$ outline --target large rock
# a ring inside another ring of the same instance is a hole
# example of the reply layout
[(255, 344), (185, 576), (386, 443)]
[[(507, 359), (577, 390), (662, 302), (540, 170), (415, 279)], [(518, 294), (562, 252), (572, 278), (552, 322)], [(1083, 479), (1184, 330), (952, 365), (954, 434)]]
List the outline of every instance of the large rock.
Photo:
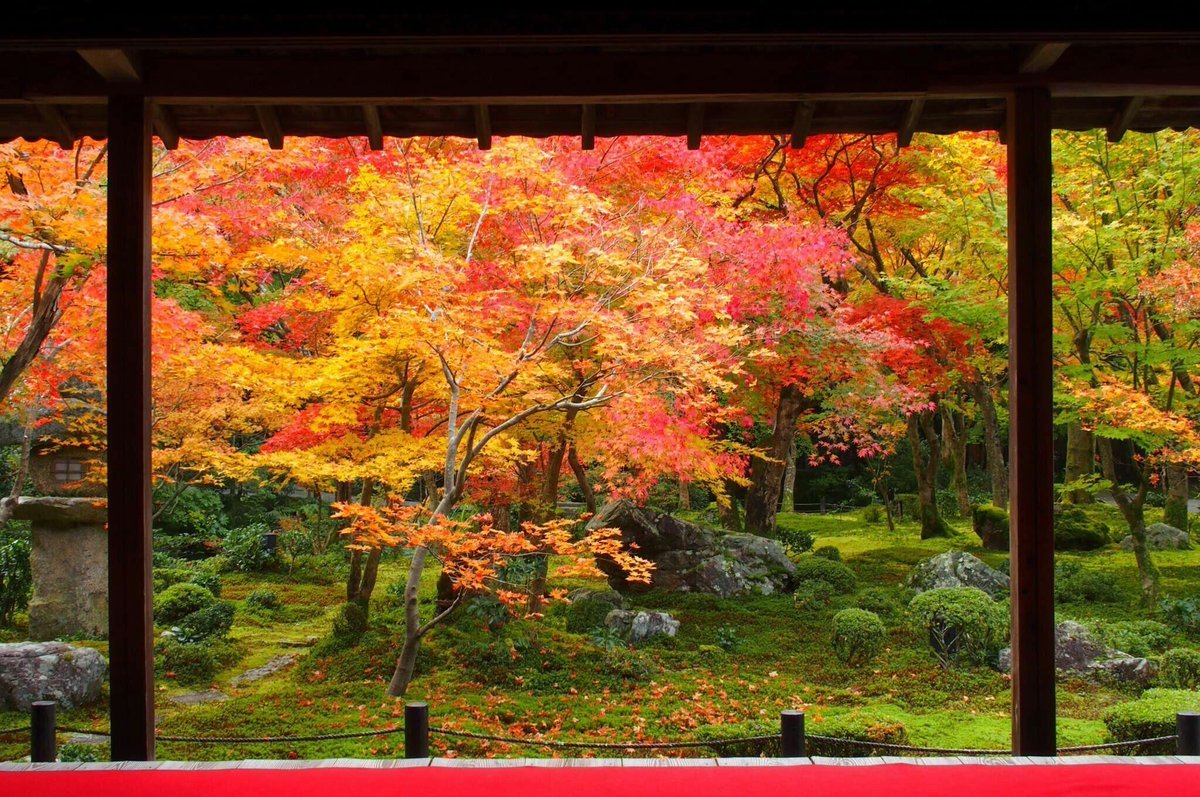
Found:
[[(1155, 523), (1146, 527), (1147, 547), (1152, 550), (1179, 550), (1191, 548), (1189, 532), (1185, 531), (1164, 523)], [(1119, 544), (1121, 548), (1127, 551), (1133, 551), (1133, 537), (1129, 535), (1122, 539)]]
[(994, 599), (1004, 598), (1009, 592), (1009, 576), (990, 567), (973, 555), (960, 551), (949, 551), (920, 563), (909, 576), (907, 584), (917, 592), (940, 588), (973, 587), (982, 590)]
[[(1156, 672), (1153, 665), (1148, 659), (1131, 656), (1121, 651), (1109, 648), (1095, 638), (1087, 628), (1077, 622), (1065, 621), (1055, 625), (1055, 657), (1057, 669), (1100, 680), (1112, 680), (1137, 683), (1145, 686)], [(1011, 669), (1011, 647), (1000, 651), (998, 664), (1000, 671), (1007, 672)]]
[(73, 646), (60, 642), (24, 642), (0, 644), (0, 710), (27, 712), (34, 701), (46, 699), (56, 701), (61, 709), (71, 709), (91, 703), (99, 699), (107, 662), (95, 649)]
[(612, 610), (605, 619), (605, 626), (627, 642), (636, 645), (658, 636), (675, 636), (681, 624), (667, 612), (646, 611)]
[[(612, 527), (620, 530), (626, 547), (636, 546), (635, 553), (656, 563), (650, 587), (672, 591), (693, 591), (727, 596), (756, 593), (765, 595), (791, 591), (794, 587), (795, 568), (780, 546), (774, 541), (751, 534), (724, 533), (676, 518), (668, 514), (641, 508), (625, 499), (607, 503), (588, 524), (589, 529)], [(601, 560), (597, 563), (606, 574), (612, 587), (619, 590), (646, 589), (647, 585), (626, 581), (623, 571), (610, 561)]]

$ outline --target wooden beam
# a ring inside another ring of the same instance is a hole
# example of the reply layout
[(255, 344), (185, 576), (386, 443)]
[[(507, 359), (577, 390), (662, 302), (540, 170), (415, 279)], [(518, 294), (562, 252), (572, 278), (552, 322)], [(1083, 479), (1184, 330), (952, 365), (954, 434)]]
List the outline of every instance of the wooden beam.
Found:
[(1109, 142), (1118, 143), (1127, 131), (1144, 103), (1145, 97), (1135, 96), (1126, 99), (1115, 113), (1107, 129), (1107, 138)]
[(1008, 222), (1010, 473), (1012, 688), (1012, 737), (1015, 756), (1054, 756), (1056, 749), (1055, 722), (1055, 652), (1054, 583), (1053, 359), (1051, 98), (1047, 88), (1027, 88), (1015, 92), (1008, 104)]
[(106, 82), (113, 84), (135, 84), (142, 82), (142, 73), (140, 61), (136, 54), (130, 51), (121, 49), (80, 49), (79, 54)]
[(374, 105), (367, 104), (362, 106), (364, 122), (367, 132), (368, 143), (371, 149), (375, 151), (381, 151), (383, 148), (383, 132), (378, 108)]
[(1033, 46), (1022, 59), (1019, 70), (1022, 74), (1037, 74), (1049, 70), (1059, 59), (1069, 47), (1069, 43), (1054, 42), (1052, 43), (1041, 43)]
[(701, 103), (690, 103), (687, 108), (687, 120), (686, 124), (687, 146), (687, 150), (698, 150), (701, 145), (704, 120), (704, 105)]
[(897, 138), (898, 146), (902, 148), (910, 145), (924, 110), (925, 98), (915, 98), (910, 102), (899, 127)]
[(581, 149), (586, 151), (595, 149), (596, 110), (596, 106), (592, 104), (583, 104), (581, 112)]
[(801, 149), (805, 143), (811, 127), (815, 109), (815, 103), (808, 101), (802, 101), (797, 104), (794, 115), (790, 137), (790, 148), (795, 149)]
[(478, 147), (481, 150), (490, 150), (492, 145), (492, 136), (490, 116), (489, 110), (487, 105), (481, 104), (475, 106), (474, 112), (475, 118), (475, 129)]
[(262, 132), (272, 150), (283, 150), (284, 137), (278, 116), (274, 107), (267, 105), (258, 105), (255, 109)]
[(159, 103), (154, 103), (152, 107), (153, 117), (153, 128), (167, 150), (175, 150), (179, 147), (180, 136), (174, 116), (170, 109)]
[(58, 106), (51, 104), (40, 104), (36, 106), (39, 113), (52, 130), (51, 140), (55, 141), (63, 150), (70, 150), (74, 148), (75, 135), (66, 119)]
[(110, 700), (112, 761), (154, 759), (154, 685), (152, 636), (151, 445), (151, 112), (146, 98), (135, 95), (112, 96), (108, 106), (107, 310), (107, 436)]

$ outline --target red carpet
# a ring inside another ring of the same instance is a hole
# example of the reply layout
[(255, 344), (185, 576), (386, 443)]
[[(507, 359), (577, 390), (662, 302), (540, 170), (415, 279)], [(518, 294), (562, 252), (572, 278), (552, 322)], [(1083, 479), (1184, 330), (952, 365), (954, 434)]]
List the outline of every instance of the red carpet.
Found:
[(861, 766), (677, 767), (619, 768), (614, 767), (469, 769), (435, 767), (391, 770), (335, 768), (281, 770), (0, 772), (0, 795), (15, 797), (247, 797), (335, 797), (342, 795), (437, 797), (739, 797), (766, 797), (776, 795), (811, 795), (815, 797), (1075, 797), (1100, 797), (1104, 795), (1137, 795), (1141, 797), (1200, 797), (1200, 765), (1096, 765), (966, 765), (948, 766), (884, 765)]

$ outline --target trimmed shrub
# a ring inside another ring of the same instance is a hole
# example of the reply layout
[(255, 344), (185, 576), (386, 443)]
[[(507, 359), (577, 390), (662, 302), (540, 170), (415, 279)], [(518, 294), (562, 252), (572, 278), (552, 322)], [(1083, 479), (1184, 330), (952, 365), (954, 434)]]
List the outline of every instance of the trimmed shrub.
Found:
[(1158, 680), (1161, 685), (1168, 688), (1193, 690), (1200, 689), (1200, 651), (1186, 648), (1176, 648), (1167, 651), (1161, 658)]
[(596, 629), (602, 627), (608, 614), (615, 609), (613, 604), (604, 600), (584, 598), (573, 602), (566, 607), (566, 630), (572, 633), (587, 634)]
[(191, 571), (183, 568), (165, 567), (167, 568), (155, 568), (152, 575), (154, 592), (159, 593), (176, 584), (187, 582), (191, 580)]
[(1163, 622), (1192, 636), (1200, 636), (1200, 599), (1194, 598), (1177, 599), (1165, 598), (1160, 603), (1160, 612)]
[[(694, 738), (699, 741), (713, 742), (710, 747), (714, 755), (721, 757), (760, 757), (777, 758), (782, 754), (778, 720), (774, 723), (764, 720), (750, 720), (750, 721), (701, 726), (695, 730)], [(722, 744), (720, 740), (743, 738), (749, 737), (768, 737), (753, 741), (734, 742)]]
[(243, 572), (252, 572), (264, 570), (275, 560), (264, 550), (262, 540), (269, 531), (269, 527), (264, 523), (255, 523), (249, 525), (229, 530), (226, 534), (221, 547), (222, 553), (226, 558), (228, 568)]
[(1085, 569), (1079, 562), (1062, 562), (1055, 568), (1055, 602), (1066, 603), (1120, 603), (1125, 598), (1113, 577), (1107, 573)]
[(179, 641), (195, 643), (212, 639), (224, 639), (232, 627), (234, 616), (234, 606), (231, 602), (220, 601), (210, 606), (191, 613), (179, 621), (174, 630)]
[[(891, 718), (872, 715), (868, 709), (825, 719), (812, 733), (823, 736), (866, 743), (897, 744), (908, 745), (910, 741), (906, 727), (902, 722)], [(814, 739), (808, 743), (808, 754), (835, 757), (862, 757), (894, 754), (894, 751), (862, 745), (848, 745), (830, 741)]]
[(886, 629), (880, 617), (872, 612), (856, 608), (840, 610), (833, 617), (832, 645), (836, 656), (844, 663), (857, 666), (872, 660), (883, 648), (886, 637)]
[(835, 588), (826, 581), (803, 581), (793, 594), (794, 605), (798, 608), (811, 611), (819, 610), (830, 605), (836, 594)]
[(917, 623), (927, 632), (930, 645), (942, 666), (948, 668), (954, 663), (983, 664), (988, 662), (1003, 644), (1007, 636), (1007, 612), (1002, 604), (997, 604), (983, 591), (972, 587), (962, 588), (940, 588), (927, 591), (914, 597), (909, 607)]
[(193, 613), (213, 606), (216, 602), (215, 596), (208, 590), (196, 584), (188, 583), (179, 583), (168, 588), (154, 598), (154, 613), (156, 622), (160, 624), (174, 624)]
[[(1173, 735), (1176, 731), (1177, 723), (1176, 715), (1180, 712), (1200, 710), (1200, 693), (1188, 690), (1176, 689), (1153, 688), (1144, 691), (1139, 699), (1118, 704), (1108, 709), (1102, 718), (1111, 738), (1116, 741), (1125, 741)], [(1136, 753), (1170, 752), (1174, 751), (1174, 742), (1158, 746), (1141, 746)]]
[(351, 602), (342, 604), (333, 622), (332, 631), (333, 636), (343, 640), (356, 640), (362, 636), (367, 629), (367, 614), (363, 606), (358, 603)]
[(156, 520), (155, 527), (167, 535), (206, 533), (214, 527), (221, 528), (226, 524), (226, 517), (220, 496), (215, 490), (189, 488), (184, 490), (177, 498), (169, 510), (161, 514)]
[(217, 655), (209, 645), (179, 642), (179, 640), (167, 638), (159, 641), (156, 646), (156, 663), (160, 676), (175, 680), (180, 683), (193, 685), (210, 683), (219, 669), (219, 663)]
[(812, 534), (805, 530), (788, 528), (781, 526), (777, 526), (776, 537), (787, 553), (796, 556), (812, 550), (815, 540)]
[(856, 596), (856, 607), (875, 613), (882, 618), (889, 618), (894, 617), (900, 612), (901, 604), (893, 591), (885, 588), (872, 587), (864, 590)]
[(842, 563), (821, 557), (813, 556), (806, 556), (794, 562), (796, 571), (795, 577), (800, 584), (812, 581), (819, 581), (829, 584), (836, 592), (844, 594), (852, 593), (855, 589), (857, 580), (853, 572)]
[(222, 582), (219, 576), (215, 573), (200, 571), (192, 574), (189, 581), (207, 589), (217, 598), (221, 597), (222, 586)]
[(719, 648), (728, 653), (735, 651), (740, 644), (740, 638), (737, 629), (733, 626), (726, 625), (717, 629), (715, 636), (716, 643)]
[(842, 558), (839, 549), (835, 546), (822, 546), (817, 548), (813, 552), (813, 556), (827, 559), (831, 561), (840, 562)]
[(884, 515), (883, 508), (877, 504), (871, 504), (863, 508), (862, 515), (864, 522), (871, 524), (879, 523), (883, 519)]
[(1055, 550), (1071, 550), (1090, 551), (1111, 543), (1111, 531), (1108, 525), (1091, 517), (1084, 509), (1076, 506), (1067, 506), (1055, 516), (1054, 525)]
[(248, 610), (261, 613), (270, 613), (279, 609), (281, 605), (278, 596), (274, 591), (267, 589), (257, 589), (248, 594), (244, 600), (244, 605)]
[(1137, 657), (1151, 657), (1162, 653), (1170, 647), (1175, 636), (1173, 630), (1165, 624), (1153, 621), (1122, 621), (1118, 622), (1100, 622), (1095, 624), (1094, 630), (1099, 638), (1108, 646)]

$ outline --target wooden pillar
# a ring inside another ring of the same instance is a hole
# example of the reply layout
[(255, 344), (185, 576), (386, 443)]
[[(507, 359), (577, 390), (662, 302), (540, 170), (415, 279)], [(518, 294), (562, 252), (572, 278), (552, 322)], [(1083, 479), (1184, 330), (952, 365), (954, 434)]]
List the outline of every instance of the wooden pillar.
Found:
[(1013, 753), (1019, 755), (1050, 756), (1055, 754), (1054, 548), (1053, 544), (1052, 267), (1052, 185), (1050, 95), (1046, 88), (1020, 88), (1009, 98), (1007, 124), (1009, 299), (1010, 470), (1012, 686), (1012, 723)]
[(107, 332), (108, 521), (111, 754), (113, 760), (152, 760), (154, 756), (154, 697), (152, 637), (151, 449), (150, 408), (151, 113), (146, 99), (138, 95), (110, 96), (108, 107)]

